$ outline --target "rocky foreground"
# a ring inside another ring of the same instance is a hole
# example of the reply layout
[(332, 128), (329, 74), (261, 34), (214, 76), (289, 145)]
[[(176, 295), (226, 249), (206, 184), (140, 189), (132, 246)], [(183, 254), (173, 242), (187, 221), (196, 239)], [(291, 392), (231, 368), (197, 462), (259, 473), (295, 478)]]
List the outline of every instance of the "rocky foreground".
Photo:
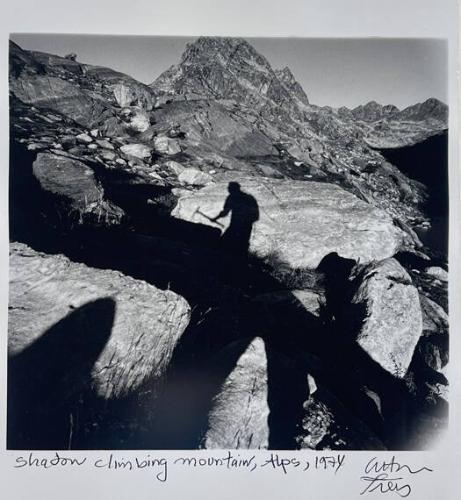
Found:
[[(422, 449), (430, 447), (447, 425), (447, 390), (448, 338), (446, 233), (443, 224), (447, 215), (447, 107), (435, 98), (402, 110), (373, 102), (353, 109), (314, 106), (288, 68), (276, 70), (243, 39), (201, 38), (187, 46), (181, 60), (148, 86), (111, 69), (87, 65), (74, 58), (27, 51), (10, 42), (10, 103), (11, 131), (10, 176), (10, 262), (8, 448), (197, 448)], [(439, 229), (438, 245), (432, 245), (434, 230)]]

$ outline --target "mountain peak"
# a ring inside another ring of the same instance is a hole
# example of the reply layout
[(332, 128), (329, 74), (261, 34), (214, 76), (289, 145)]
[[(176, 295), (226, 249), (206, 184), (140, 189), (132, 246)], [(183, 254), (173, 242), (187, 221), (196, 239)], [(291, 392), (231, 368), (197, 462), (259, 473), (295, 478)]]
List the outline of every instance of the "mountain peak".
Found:
[(438, 107), (442, 106), (443, 107), (447, 106), (445, 103), (436, 98), (433, 97), (429, 98), (421, 104), (427, 106)]
[(173, 66), (160, 76), (151, 86), (155, 93), (182, 96), (188, 99), (225, 99), (234, 100), (256, 110), (261, 110), (276, 117), (283, 113), (302, 115), (301, 106), (308, 104), (308, 99), (301, 86), (295, 79), (289, 68), (274, 71), (266, 58), (257, 52), (253, 46), (242, 38), (208, 37), (201, 37), (187, 45), (178, 65)]
[(385, 118), (391, 118), (400, 111), (396, 106), (391, 104), (383, 105), (379, 103), (374, 100), (371, 100), (364, 105), (360, 105), (354, 108), (351, 112), (353, 116), (357, 119), (368, 122), (373, 122)]
[(190, 64), (205, 63), (211, 59), (217, 60), (222, 63), (226, 63), (231, 59), (235, 58), (240, 61), (253, 61), (263, 67), (270, 68), (268, 61), (255, 50), (247, 41), (242, 38), (218, 37), (206, 37), (202, 36), (193, 42), (187, 44), (184, 52), (182, 55), (180, 64)]
[(429, 119), (433, 119), (444, 122), (448, 122), (448, 106), (437, 98), (431, 97), (425, 101), (408, 107), (401, 111), (400, 115), (402, 119), (408, 119), (420, 121)]
[(276, 68), (275, 73), (284, 86), (293, 94), (304, 104), (308, 105), (309, 101), (307, 95), (302, 87), (297, 81), (289, 67), (285, 66), (282, 70)]
[(276, 69), (275, 72), (279, 77), (281, 79), (287, 82), (291, 82), (295, 80), (295, 78), (293, 74), (288, 66), (283, 67), (285, 68), (280, 69)]

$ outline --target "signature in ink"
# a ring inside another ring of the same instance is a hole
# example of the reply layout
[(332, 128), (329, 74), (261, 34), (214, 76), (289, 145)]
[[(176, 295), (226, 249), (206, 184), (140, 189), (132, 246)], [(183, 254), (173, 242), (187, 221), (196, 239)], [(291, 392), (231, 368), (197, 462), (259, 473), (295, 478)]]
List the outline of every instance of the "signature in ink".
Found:
[(389, 477), (387, 473), (380, 473), (374, 477), (366, 476), (362, 476), (361, 480), (368, 483), (366, 487), (361, 491), (360, 495), (367, 493), (371, 493), (375, 491), (382, 493), (386, 493), (393, 492), (404, 498), (410, 495), (411, 491), (411, 486), (408, 484), (401, 484), (397, 481), (400, 481), (404, 478), (400, 477)]
[(364, 469), (365, 475), (360, 478), (363, 482), (367, 483), (365, 487), (359, 495), (375, 492), (384, 493), (393, 493), (403, 498), (408, 497), (412, 491), (410, 484), (408, 484), (408, 477), (401, 477), (406, 474), (415, 475), (424, 472), (432, 472), (433, 470), (427, 467), (422, 467), (418, 469), (413, 469), (408, 465), (397, 461), (393, 455), (391, 461), (378, 460), (375, 456), (368, 462)]

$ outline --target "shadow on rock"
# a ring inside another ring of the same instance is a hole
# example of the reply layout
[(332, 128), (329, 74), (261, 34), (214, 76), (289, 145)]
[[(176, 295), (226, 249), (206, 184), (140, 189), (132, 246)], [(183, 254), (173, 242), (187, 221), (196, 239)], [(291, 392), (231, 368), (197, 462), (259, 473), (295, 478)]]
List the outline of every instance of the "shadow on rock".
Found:
[[(385, 371), (354, 343), (354, 336), (366, 311), (354, 309), (355, 323), (349, 324), (351, 291), (348, 279), (355, 262), (330, 253), (312, 274), (325, 277), (320, 292), (326, 302), (318, 314), (313, 314), (275, 271), (262, 260), (247, 253), (252, 227), (258, 216), (258, 205), (237, 187), (229, 187), (229, 195), (222, 211), (215, 219), (232, 212), (231, 225), (222, 237), (217, 228), (176, 219), (167, 214), (137, 211), (130, 228), (108, 229), (83, 227), (75, 229), (59, 239), (59, 250), (73, 260), (97, 268), (114, 269), (163, 289), (169, 289), (185, 298), (192, 308), (190, 323), (175, 348), (161, 388), (157, 379), (147, 380), (136, 393), (108, 404), (109, 419), (114, 425), (92, 434), (90, 442), (83, 437), (74, 447), (108, 448), (155, 449), (194, 449), (204, 446), (210, 425), (209, 416), (214, 410), (224, 387), (256, 336), (264, 341), (267, 378), (268, 441), (250, 445), (279, 449), (295, 449), (305, 401), (309, 397), (308, 374), (338, 398), (345, 408), (366, 424), (390, 448), (404, 447), (412, 421), (413, 403), (405, 384)], [(68, 447), (69, 443), (70, 402), (60, 406), (56, 397), (54, 414), (62, 429), (53, 436), (37, 433), (38, 424), (19, 444), (8, 441), (10, 446), (33, 447), (32, 438), (41, 440), (35, 447)], [(19, 402), (32, 409), (40, 398), (35, 394), (51, 394), (46, 387), (52, 385), (53, 375), (46, 375), (34, 394), (27, 390)], [(60, 353), (45, 355), (43, 350), (33, 363), (23, 361), (21, 366), (37, 364), (47, 358), (61, 360), (67, 346)], [(45, 251), (49, 250), (44, 237), (32, 242), (29, 236), (28, 243)], [(53, 372), (69, 373), (69, 363), (58, 363)], [(17, 374), (22, 359), (11, 360), (11, 371)], [(15, 235), (27, 234), (27, 228), (15, 227)], [(37, 423), (48, 418), (35, 409)], [(14, 398), (15, 387), (10, 385), (9, 398)], [(249, 445), (236, 440), (234, 447)], [(95, 360), (97, 351), (85, 358)], [(55, 249), (57, 239), (53, 238), (50, 247)], [(90, 365), (82, 362), (89, 376)], [(19, 436), (18, 432), (10, 432), (9, 436)], [(232, 342), (235, 348), (226, 350)], [(62, 394), (74, 394), (66, 389)], [(116, 438), (112, 429), (118, 429)]]
[(109, 339), (113, 325), (115, 310), (115, 303), (110, 297), (93, 301), (71, 312), (41, 335), (37, 340), (23, 351), (8, 360), (8, 421), (7, 444), (9, 449), (69, 449), (74, 447), (74, 441), (79, 439), (79, 425), (78, 418), (83, 402), (88, 405), (88, 400), (91, 396), (91, 371), (95, 362)]

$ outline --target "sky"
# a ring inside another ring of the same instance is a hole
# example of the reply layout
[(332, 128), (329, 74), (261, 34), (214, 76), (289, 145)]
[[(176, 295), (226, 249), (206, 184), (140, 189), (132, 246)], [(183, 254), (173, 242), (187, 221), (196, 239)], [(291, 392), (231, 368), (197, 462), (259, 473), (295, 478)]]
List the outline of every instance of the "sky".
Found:
[[(435, 97), (447, 103), (447, 48), (445, 40), (431, 39), (395, 39), (373, 38), (353, 39), (287, 38), (246, 38), (259, 53), (266, 57), (274, 69), (288, 66), (303, 88), (312, 104), (336, 107), (345, 106), (350, 108), (374, 100), (382, 104), (393, 104), (401, 108)], [(99, 36), (93, 35), (21, 34), (13, 34), (10, 38), (23, 48), (63, 55), (72, 52), (77, 53), (77, 60), (89, 64), (106, 66), (127, 74), (144, 83), (150, 83), (171, 65), (178, 62), (186, 44), (195, 39), (190, 37)]]

